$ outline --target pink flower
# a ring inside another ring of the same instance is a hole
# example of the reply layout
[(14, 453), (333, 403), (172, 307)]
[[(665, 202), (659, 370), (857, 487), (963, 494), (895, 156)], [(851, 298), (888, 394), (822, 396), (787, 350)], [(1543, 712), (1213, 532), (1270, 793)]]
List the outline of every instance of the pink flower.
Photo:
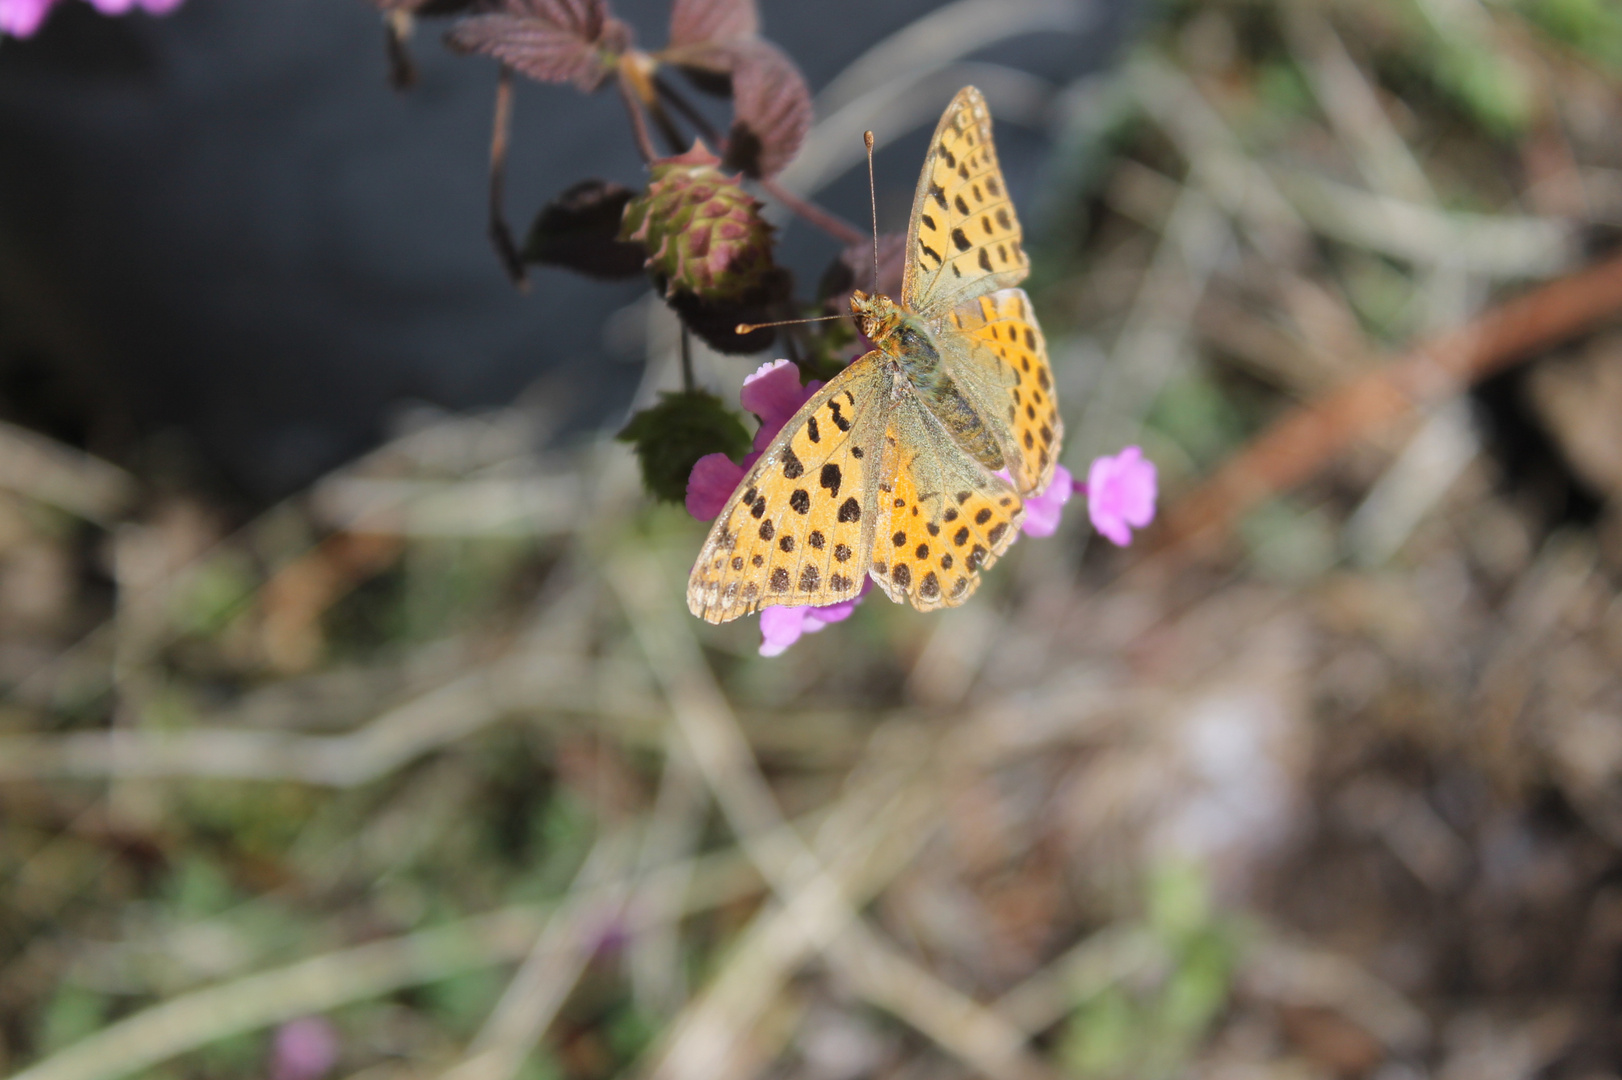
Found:
[(799, 368), (785, 358), (764, 364), (745, 380), (740, 393), (740, 404), (761, 419), (753, 444), (757, 453), (764, 450), (799, 409), (824, 384), (819, 380), (813, 380), (801, 387)]
[(827, 625), (845, 620), (852, 614), (872, 586), (872, 578), (867, 578), (857, 597), (830, 605), (820, 606), (774, 606), (763, 609), (759, 615), (763, 641), (759, 650), (761, 656), (772, 657), (782, 654), (804, 634), (817, 632)]
[[(0, 34), (21, 38), (30, 37), (36, 32), (58, 0), (0, 0)], [(91, 5), (104, 15), (122, 15), (137, 7), (153, 15), (166, 14), (180, 5), (183, 0), (87, 0)]]
[(1050, 537), (1057, 531), (1063, 508), (1072, 496), (1075, 487), (1072, 475), (1063, 465), (1055, 467), (1054, 475), (1049, 485), (1041, 494), (1026, 498), (1024, 505), (1026, 514), (1020, 530), (1033, 537)]
[(721, 453), (706, 455), (697, 461), (690, 472), (685, 501), (688, 512), (697, 519), (707, 521), (715, 518), (754, 462), (798, 410), (823, 384), (816, 380), (801, 386), (799, 369), (785, 358), (764, 364), (745, 380), (740, 395), (741, 404), (761, 420), (754, 440), (754, 451), (737, 464)]
[(685, 506), (690, 515), (701, 521), (709, 521), (717, 517), (736, 488), (746, 474), (747, 465), (739, 465), (724, 454), (718, 452), (703, 456), (693, 465), (686, 488)]
[(44, 20), (56, 0), (0, 0), (0, 34), (23, 38), (32, 36)]
[(332, 1070), (337, 1063), (340, 1051), (338, 1035), (329, 1021), (320, 1017), (305, 1017), (287, 1022), (277, 1029), (273, 1042), (270, 1071), (271, 1080), (319, 1080)]
[(1086, 486), (1090, 519), (1097, 531), (1118, 546), (1128, 546), (1132, 539), (1132, 529), (1145, 527), (1154, 519), (1157, 488), (1157, 474), (1153, 463), (1143, 458), (1140, 447), (1128, 446), (1116, 455), (1099, 457), (1091, 465)]

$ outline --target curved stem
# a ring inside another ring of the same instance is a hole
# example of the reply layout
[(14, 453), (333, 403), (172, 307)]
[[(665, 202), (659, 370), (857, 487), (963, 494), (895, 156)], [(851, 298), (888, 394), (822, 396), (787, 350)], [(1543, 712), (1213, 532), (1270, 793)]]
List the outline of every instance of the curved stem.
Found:
[(504, 64), (500, 69), (497, 87), (490, 156), (489, 199), (489, 234), (511, 282), (521, 290), (527, 289), (527, 277), (522, 258), (504, 213), (504, 176), (513, 107), (514, 90), (512, 69)]
[(706, 117), (671, 85), (656, 74), (651, 79), (656, 92), (695, 127), (704, 138), (718, 151), (721, 147), (722, 137)]
[(651, 164), (658, 156), (652, 143), (642, 111), (642, 105), (630, 78), (622, 64), (618, 74), (617, 83), (624, 103), (632, 123), (635, 140), (639, 151), (645, 162)]
[(866, 233), (831, 212), (804, 199), (783, 187), (773, 177), (760, 180), (762, 188), (783, 204), (792, 212), (814, 226), (834, 237), (847, 247), (867, 243), (868, 237)]

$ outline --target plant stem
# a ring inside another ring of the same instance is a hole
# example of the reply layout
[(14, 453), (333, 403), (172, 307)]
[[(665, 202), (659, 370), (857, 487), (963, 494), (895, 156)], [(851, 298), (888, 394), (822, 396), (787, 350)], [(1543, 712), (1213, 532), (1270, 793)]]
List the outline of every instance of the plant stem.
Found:
[(502, 64), (497, 86), (490, 157), (489, 204), (489, 233), (498, 255), (513, 284), (522, 291), (527, 289), (528, 283), (522, 259), (504, 214), (504, 175), (513, 106), (514, 90), (512, 69)]
[(638, 149), (645, 162), (651, 164), (658, 156), (652, 143), (642, 111), (641, 103), (628, 75), (622, 66), (617, 80), (622, 99), (632, 122), (633, 132)]
[(712, 147), (719, 150), (723, 138), (705, 116), (673, 87), (656, 74), (652, 80), (656, 92), (668, 102), (698, 130), (701, 136), (708, 140)]
[(814, 226), (829, 234), (848, 247), (867, 243), (868, 235), (829, 211), (800, 197), (778, 184), (775, 179), (765, 178), (760, 181), (762, 187), (792, 212)]
[(684, 392), (692, 392), (695, 386), (691, 352), (691, 341), (690, 332), (686, 325), (682, 323), (680, 341), (680, 357)]

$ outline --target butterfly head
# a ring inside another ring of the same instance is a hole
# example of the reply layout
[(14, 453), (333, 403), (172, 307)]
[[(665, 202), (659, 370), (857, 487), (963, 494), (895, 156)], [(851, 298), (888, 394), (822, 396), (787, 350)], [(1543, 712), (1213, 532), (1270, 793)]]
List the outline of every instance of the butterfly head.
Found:
[(904, 311), (890, 298), (880, 294), (870, 295), (857, 288), (851, 295), (850, 304), (859, 329), (870, 340), (878, 345), (898, 330), (904, 318)]

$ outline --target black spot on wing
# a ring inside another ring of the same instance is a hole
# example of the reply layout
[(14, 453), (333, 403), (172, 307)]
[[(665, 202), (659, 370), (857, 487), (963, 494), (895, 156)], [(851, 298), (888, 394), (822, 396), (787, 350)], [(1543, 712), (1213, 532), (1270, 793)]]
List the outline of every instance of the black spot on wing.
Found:
[(790, 496), (790, 505), (792, 509), (803, 515), (808, 513), (810, 506), (810, 500), (808, 490), (798, 487)]
[(855, 497), (849, 497), (840, 507), (837, 514), (838, 522), (847, 523), (858, 521), (861, 515), (860, 505)]
[(959, 251), (966, 251), (972, 246), (971, 242), (961, 228), (955, 228), (952, 232), (951, 237), (953, 244), (957, 247)]
[(993, 269), (987, 249), (982, 248), (979, 254), (978, 263), (983, 270), (988, 273), (993, 272)]
[(802, 464), (789, 446), (784, 446), (781, 459), (784, 477), (791, 480), (796, 479), (805, 473)]
[(837, 497), (842, 480), (841, 470), (836, 463), (830, 462), (823, 466), (820, 475), (820, 485), (828, 490), (830, 497)]

